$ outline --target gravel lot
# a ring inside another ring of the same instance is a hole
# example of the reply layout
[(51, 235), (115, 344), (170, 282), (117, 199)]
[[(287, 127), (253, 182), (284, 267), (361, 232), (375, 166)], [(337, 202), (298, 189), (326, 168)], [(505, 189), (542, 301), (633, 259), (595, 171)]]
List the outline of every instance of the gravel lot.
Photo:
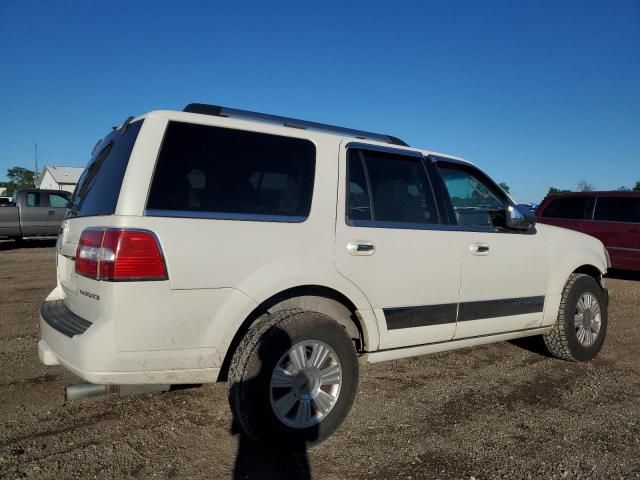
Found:
[(79, 380), (60, 367), (44, 367), (37, 358), (39, 304), (56, 283), (52, 241), (32, 241), (20, 249), (8, 242), (0, 242), (0, 478), (221, 478), (438, 478), (442, 479), (545, 478), (640, 478), (640, 276), (626, 275), (608, 280), (611, 296), (609, 335), (600, 357), (590, 364), (575, 364), (552, 359), (538, 352), (533, 342), (503, 343), (362, 368), (360, 390), (347, 421), (328, 441), (306, 452), (283, 454), (261, 451), (236, 434), (226, 400), (226, 385), (220, 384), (132, 397), (111, 396), (64, 404), (63, 387)]

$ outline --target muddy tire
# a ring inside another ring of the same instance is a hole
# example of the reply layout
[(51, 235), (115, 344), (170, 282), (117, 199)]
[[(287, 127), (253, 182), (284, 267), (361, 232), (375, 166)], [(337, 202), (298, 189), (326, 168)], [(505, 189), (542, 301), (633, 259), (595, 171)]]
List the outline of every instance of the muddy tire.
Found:
[(606, 335), (608, 322), (607, 309), (607, 297), (601, 286), (593, 277), (583, 274), (572, 274), (567, 282), (563, 291), (556, 326), (547, 334), (543, 335), (544, 343), (549, 353), (556, 357), (569, 361), (582, 362), (592, 360), (600, 351), (604, 343)]
[(318, 444), (335, 431), (345, 418), (353, 402), (358, 387), (358, 362), (353, 342), (343, 327), (329, 317), (323, 314), (295, 309), (266, 314), (253, 325), (239, 345), (230, 364), (228, 383), (228, 397), (236, 425), (253, 441), (275, 447)]

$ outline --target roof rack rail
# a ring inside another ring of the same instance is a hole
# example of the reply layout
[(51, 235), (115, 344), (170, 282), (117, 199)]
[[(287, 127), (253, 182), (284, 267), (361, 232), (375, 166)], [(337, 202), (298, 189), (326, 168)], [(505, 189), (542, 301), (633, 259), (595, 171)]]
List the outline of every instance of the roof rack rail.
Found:
[(244, 110), (229, 108), (220, 106), (197, 103), (191, 103), (184, 108), (184, 112), (252, 120), (278, 124), (294, 128), (315, 130), (351, 136), (362, 139), (367, 139), (379, 141), (402, 146), (410, 146), (405, 142), (397, 137), (389, 135), (375, 133), (331, 125), (292, 118)]

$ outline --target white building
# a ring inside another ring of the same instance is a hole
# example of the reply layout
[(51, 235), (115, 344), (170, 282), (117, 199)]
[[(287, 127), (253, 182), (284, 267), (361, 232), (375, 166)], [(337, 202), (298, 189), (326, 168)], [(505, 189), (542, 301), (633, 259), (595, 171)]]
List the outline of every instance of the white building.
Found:
[(37, 188), (44, 189), (64, 190), (72, 193), (84, 169), (83, 167), (68, 167), (47, 165), (40, 176)]

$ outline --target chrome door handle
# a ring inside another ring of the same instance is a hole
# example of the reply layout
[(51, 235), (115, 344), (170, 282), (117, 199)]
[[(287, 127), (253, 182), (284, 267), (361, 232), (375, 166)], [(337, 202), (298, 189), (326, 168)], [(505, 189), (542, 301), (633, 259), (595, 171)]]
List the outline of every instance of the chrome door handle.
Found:
[(472, 255), (483, 256), (489, 255), (490, 249), (489, 245), (485, 244), (475, 244), (475, 243), (470, 245), (470, 250)]
[(49, 210), (48, 213), (48, 215), (54, 215), (55, 213), (55, 211), (53, 210)]
[(373, 255), (375, 252), (375, 246), (372, 242), (362, 241), (350, 241), (347, 245), (347, 251), (352, 255), (359, 255), (364, 256)]

